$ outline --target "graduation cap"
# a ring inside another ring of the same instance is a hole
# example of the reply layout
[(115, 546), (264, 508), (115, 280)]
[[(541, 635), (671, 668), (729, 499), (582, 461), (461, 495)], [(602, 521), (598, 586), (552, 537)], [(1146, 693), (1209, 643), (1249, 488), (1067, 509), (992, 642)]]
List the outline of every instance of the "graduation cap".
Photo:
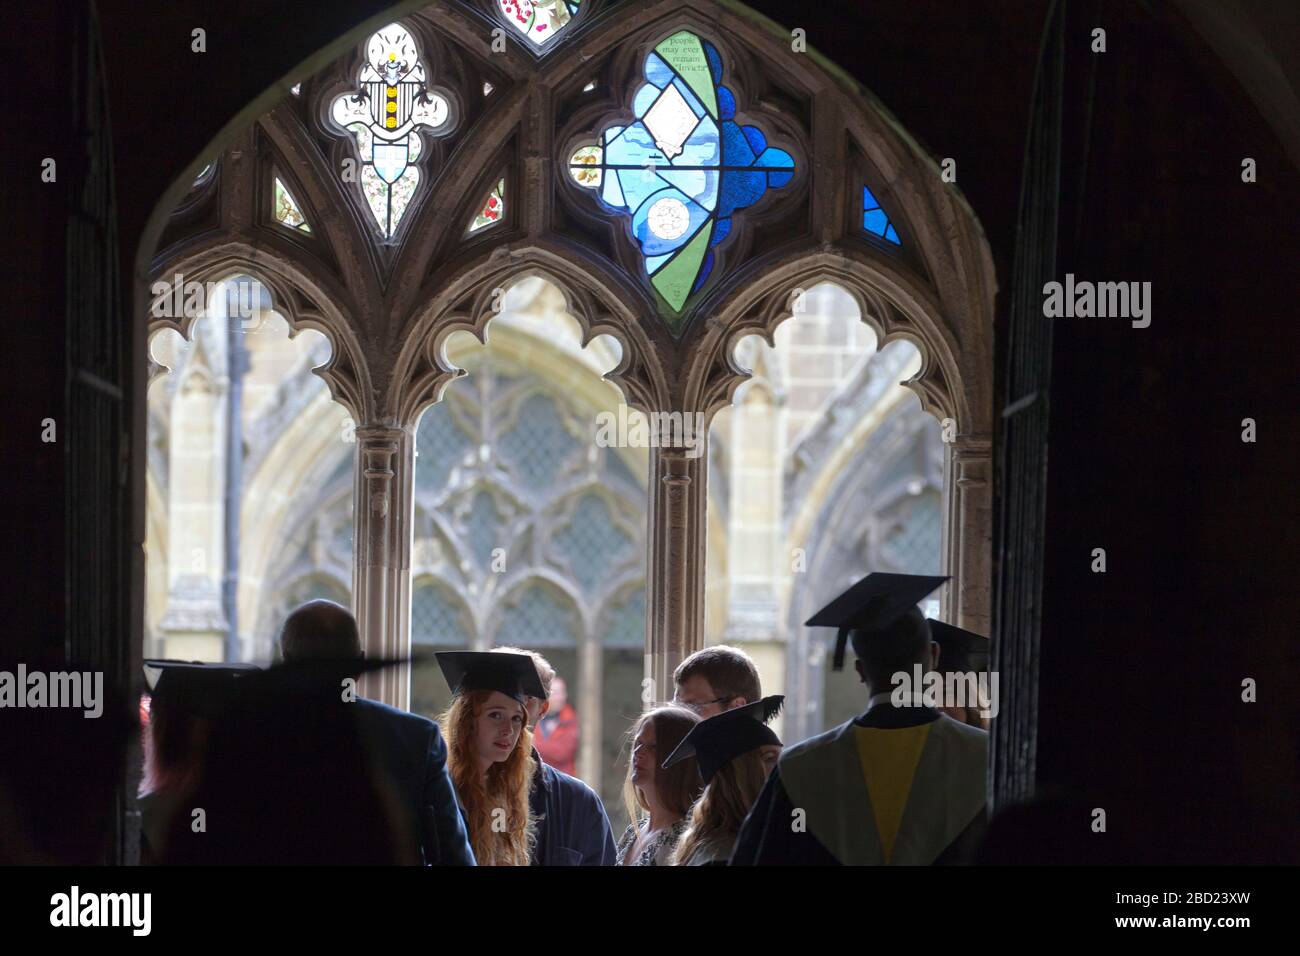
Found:
[(257, 665), (245, 663), (215, 663), (161, 659), (148, 659), (143, 661), (145, 682), (151, 697), (204, 718), (213, 718), (235, 698), (237, 682), (261, 671)]
[(755, 702), (721, 713), (697, 723), (663, 763), (664, 769), (692, 756), (696, 756), (702, 780), (707, 784), (719, 769), (735, 758), (765, 745), (780, 745), (781, 741), (767, 725), (780, 712), (784, 699), (784, 695), (772, 695)]
[(948, 580), (948, 576), (931, 576), (889, 573), (871, 573), (854, 584), (806, 621), (805, 626), (826, 626), (838, 628), (832, 670), (839, 671), (843, 668), (844, 652), (850, 631), (868, 633), (884, 631), (915, 607), (922, 600)]
[(545, 700), (547, 696), (537, 672), (533, 658), (526, 654), (491, 652), (456, 651), (452, 652), (439, 652), (435, 656), (450, 690), (457, 695), (468, 690), (487, 690), (500, 692), (523, 704), (528, 696)]
[(975, 669), (983, 670), (983, 667), (971, 668), (974, 661), (986, 662), (990, 642), (987, 637), (935, 619), (931, 617), (928, 621), (934, 641), (941, 647), (939, 664), (942, 671), (968, 670)]

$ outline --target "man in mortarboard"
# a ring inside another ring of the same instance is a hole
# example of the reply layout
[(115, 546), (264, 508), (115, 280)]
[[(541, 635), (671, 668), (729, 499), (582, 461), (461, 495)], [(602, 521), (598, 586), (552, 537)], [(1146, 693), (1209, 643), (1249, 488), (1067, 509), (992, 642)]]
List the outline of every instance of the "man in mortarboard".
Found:
[[(593, 789), (583, 781), (546, 763), (534, 743), (532, 755), (535, 767), (529, 797), (531, 811), (537, 822), (537, 837), (532, 856), (532, 866), (613, 866), (616, 861), (616, 848), (607, 814), (599, 797)], [(538, 652), (510, 647), (496, 647), (494, 653), (525, 654), (532, 657), (545, 697), (526, 697), (525, 707), (529, 728), (535, 728), (550, 709), (552, 690), (559, 679), (549, 661)]]
[(918, 603), (945, 582), (945, 577), (871, 573), (808, 620), (807, 625), (838, 627), (833, 669), (842, 670), (845, 644), (852, 641), (859, 679), (867, 686), (867, 708), (859, 717), (785, 750), (740, 832), (731, 865), (920, 865), (969, 862), (984, 831), (988, 733), (958, 722), (926, 705), (918, 687), (914, 694), (896, 693), (916, 671), (934, 668), (938, 650)]
[[(474, 865), (475, 861), (465, 829), (459, 803), (447, 769), (447, 748), (437, 723), (376, 701), (358, 697), (351, 704), (364, 737), (396, 792), (398, 800), (415, 814), (421, 855), (426, 865)], [(313, 661), (360, 662), (363, 656), (355, 617), (346, 609), (330, 601), (316, 600), (303, 605), (290, 614), (283, 626), (280, 638), (281, 652), (285, 663)]]
[[(988, 638), (970, 631), (932, 618), (927, 621), (934, 641), (939, 647), (937, 670), (945, 677), (945, 686), (952, 686), (962, 691), (963, 700), (946, 700), (938, 709), (955, 720), (985, 730), (989, 729), (989, 718), (985, 709), (992, 702), (981, 697), (982, 688), (980, 681), (986, 678), (988, 667)], [(992, 686), (996, 692), (996, 679)]]

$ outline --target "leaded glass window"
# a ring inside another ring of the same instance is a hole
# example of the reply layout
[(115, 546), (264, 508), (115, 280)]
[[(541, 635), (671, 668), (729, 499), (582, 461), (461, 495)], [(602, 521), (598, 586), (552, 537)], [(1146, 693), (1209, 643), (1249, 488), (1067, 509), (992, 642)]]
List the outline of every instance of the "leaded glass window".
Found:
[(602, 633), (602, 642), (608, 646), (641, 648), (645, 644), (645, 591), (640, 588), (630, 593), (622, 602), (615, 605), (608, 614), (606, 625)]
[(591, 594), (604, 581), (632, 544), (632, 538), (615, 523), (609, 507), (601, 495), (589, 493), (581, 498), (570, 521), (555, 536), (561, 551), (586, 593)]
[(274, 217), (276, 221), (286, 226), (310, 234), (311, 229), (294, 198), (281, 180), (277, 176), (274, 180)]
[(577, 442), (564, 426), (553, 399), (544, 395), (530, 396), (520, 410), (514, 426), (502, 439), (501, 451), (527, 486), (537, 489), (545, 489), (551, 485), (564, 461), (570, 457), (577, 446)]
[(419, 644), (433, 644), (452, 647), (467, 647), (470, 643), (467, 612), (463, 605), (441, 585), (432, 583), (427, 579), (417, 584), (412, 595), (411, 625), (413, 642)]
[(521, 593), (509, 600), (501, 615), (495, 636), (497, 644), (510, 644), (529, 647), (568, 646), (577, 644), (581, 629), (578, 614), (572, 603), (553, 588), (536, 581), (526, 585)]
[(505, 182), (502, 178), (493, 189), (485, 201), (483, 206), (468, 229), (471, 233), (476, 232), (501, 220), (505, 207)]
[(570, 173), (579, 185), (596, 191), (607, 210), (628, 215), (632, 235), (638, 243), (648, 279), (671, 313), (670, 324), (677, 331), (687, 299), (707, 282), (714, 268), (714, 250), (730, 234), (734, 212), (759, 202), (769, 189), (785, 187), (793, 177), (795, 161), (787, 151), (769, 145), (766, 135), (756, 126), (737, 124), (735, 95), (722, 82), (724, 63), (716, 47), (685, 29), (665, 39), (648, 55), (644, 68), (645, 83), (634, 94), (632, 109), (636, 121), (627, 126), (612, 126), (603, 131), (597, 144), (583, 145), (570, 158)]
[(497, 0), (498, 6), (505, 20), (528, 38), (535, 47), (542, 47), (561, 32), (580, 11), (581, 0)]
[(866, 231), (883, 238), (895, 244), (901, 244), (899, 237), (891, 221), (870, 189), (863, 185), (863, 226)]
[(451, 105), (447, 98), (429, 89), (426, 71), (413, 37), (401, 24), (392, 23), (371, 36), (355, 90), (335, 99), (330, 110), (334, 121), (354, 134), (361, 160), (360, 179), (370, 209), (383, 237), (392, 239), (421, 179), (416, 163), (421, 151), (420, 128), (442, 132), (451, 122)]
[(942, 512), (939, 492), (930, 490), (911, 497), (900, 508), (883, 540), (883, 555), (900, 573), (937, 574), (939, 570), (942, 526)]

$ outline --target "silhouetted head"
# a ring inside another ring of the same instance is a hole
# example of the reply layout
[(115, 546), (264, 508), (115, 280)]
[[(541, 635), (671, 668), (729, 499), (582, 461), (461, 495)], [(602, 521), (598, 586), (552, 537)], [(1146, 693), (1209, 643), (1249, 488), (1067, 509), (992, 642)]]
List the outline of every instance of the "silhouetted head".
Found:
[(326, 600), (314, 600), (302, 605), (293, 611), (284, 622), (280, 637), (281, 654), (285, 662), (317, 660), (334, 660), (360, 658), (363, 654), (356, 619), (349, 610), (336, 603)]

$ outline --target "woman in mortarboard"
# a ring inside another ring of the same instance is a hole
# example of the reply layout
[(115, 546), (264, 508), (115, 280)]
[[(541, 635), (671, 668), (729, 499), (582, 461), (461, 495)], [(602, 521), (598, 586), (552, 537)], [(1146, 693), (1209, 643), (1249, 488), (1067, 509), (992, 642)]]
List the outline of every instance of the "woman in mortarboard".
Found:
[(677, 762), (669, 769), (660, 768), (661, 759), (674, 751), (700, 719), (694, 712), (678, 706), (665, 706), (643, 713), (629, 734), (633, 740), (623, 798), (632, 821), (621, 838), (617, 850), (617, 865), (667, 865), (678, 840), (687, 825), (687, 816), (702, 788), (697, 761), (693, 755)]
[(691, 811), (689, 824), (679, 841), (671, 861), (672, 865), (727, 865), (741, 827), (779, 757), (782, 748), (780, 740), (766, 724), (779, 713), (784, 697), (775, 695), (707, 719), (697, 724), (663, 765), (669, 767), (693, 754), (696, 758), (706, 787)]
[(529, 866), (536, 825), (530, 814), (529, 795), (533, 772), (531, 735), (527, 728), (526, 697), (545, 697), (532, 660), (528, 655), (503, 653), (451, 652), (436, 655), (454, 697), (448, 711), (439, 718), (448, 743), (448, 769), (465, 812), (470, 844), (479, 865)]

